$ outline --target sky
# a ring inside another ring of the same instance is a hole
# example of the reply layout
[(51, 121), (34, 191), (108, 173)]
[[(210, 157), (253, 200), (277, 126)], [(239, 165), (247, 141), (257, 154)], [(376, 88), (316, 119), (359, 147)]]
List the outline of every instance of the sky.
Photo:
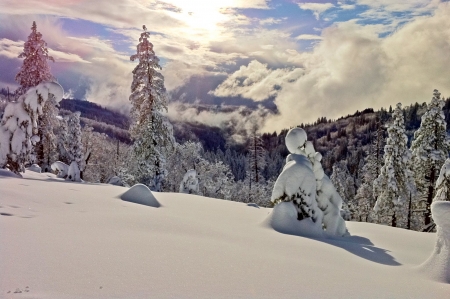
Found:
[[(222, 126), (227, 123), (241, 122), (246, 127), (250, 118), (261, 130), (270, 132), (313, 121), (322, 116), (333, 119), (367, 108), (389, 107), (399, 102), (405, 105), (430, 101), (434, 89), (438, 89), (444, 96), (450, 96), (450, 2), (440, 0), (380, 0), (316, 1), (312, 2), (293, 0), (165, 0), (86, 1), (82, 0), (0, 0), (0, 87), (17, 88), (14, 78), (23, 62), (19, 57), (34, 20), (56, 62), (50, 62), (51, 71), (66, 91), (66, 97), (83, 99), (128, 112), (132, 71), (137, 63), (129, 60), (134, 55), (143, 24), (149, 29), (156, 54), (160, 59), (166, 87), (170, 96), (169, 115), (172, 119), (197, 121), (212, 125)], [(244, 119), (239, 112), (197, 111), (179, 103), (226, 105), (240, 105), (254, 109)]]

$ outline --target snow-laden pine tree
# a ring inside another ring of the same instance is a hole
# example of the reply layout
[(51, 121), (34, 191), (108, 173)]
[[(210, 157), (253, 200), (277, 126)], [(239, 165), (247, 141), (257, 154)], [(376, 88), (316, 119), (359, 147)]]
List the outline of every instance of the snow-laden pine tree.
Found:
[(444, 106), (444, 102), (441, 98), (438, 90), (434, 90), (431, 102), (427, 105), (427, 110), (421, 119), (421, 123), (420, 127), (414, 134), (414, 139), (411, 146), (413, 156), (415, 175), (415, 180), (418, 191), (418, 195), (412, 204), (413, 210), (426, 212), (422, 213), (414, 213), (415, 229), (420, 229), (424, 226), (430, 225), (432, 221), (430, 208), (435, 192), (435, 185), (438, 173), (444, 162), (448, 156), (450, 148), (450, 142), (446, 132), (446, 123), (444, 114), (442, 110)]
[(34, 146), (39, 140), (37, 122), (38, 118), (43, 112), (43, 107), (49, 98), (54, 97), (55, 101), (59, 102), (62, 98), (63, 94), (63, 90), (61, 86), (54, 82), (45, 82), (38, 85), (39, 86), (29, 88), (26, 93), (20, 96), (16, 102), (12, 102), (7, 105), (2, 119), (0, 123), (0, 169), (5, 167), (18, 174), (25, 170), (25, 165), (34, 160), (33, 154)]
[(167, 99), (166, 90), (164, 86), (164, 77), (156, 70), (161, 69), (159, 63), (159, 59), (155, 54), (152, 43), (148, 40), (150, 35), (144, 24), (137, 48), (137, 53), (129, 57), (133, 61), (138, 60), (138, 64), (133, 71), (133, 81), (131, 87), (131, 92), (130, 99), (132, 106), (131, 112), (133, 121), (130, 131), (132, 137), (134, 141), (133, 150), (134, 159), (136, 159), (137, 166), (133, 171), (132, 175), (136, 181), (146, 184), (153, 190), (157, 191), (161, 190), (164, 179), (167, 174), (166, 165), (166, 159), (173, 147), (173, 134), (171, 125), (163, 113), (167, 111)]
[(47, 81), (53, 81), (54, 79), (51, 73), (47, 60), (54, 61), (53, 57), (49, 56), (46, 42), (42, 38), (42, 34), (37, 31), (36, 21), (35, 23), (34, 20), (31, 29), (32, 31), (24, 45), (24, 50), (19, 56), (19, 58), (24, 58), (23, 64), (15, 78), (20, 86), (16, 92), (20, 95), (23, 94), (31, 87), (37, 86), (39, 83)]
[(408, 200), (415, 195), (415, 187), (411, 162), (411, 153), (407, 146), (408, 139), (405, 133), (403, 113), (400, 102), (392, 113), (392, 121), (387, 130), (388, 136), (384, 150), (384, 164), (378, 177), (374, 182), (374, 194), (377, 199), (374, 209), (376, 213), (377, 222), (382, 224), (405, 228), (407, 226)]
[[(49, 56), (46, 42), (42, 38), (42, 34), (37, 31), (37, 27), (34, 21), (31, 28), (32, 31), (24, 45), (23, 51), (18, 58), (25, 58), (19, 72), (16, 76), (16, 80), (20, 85), (16, 92), (17, 96), (23, 94), (31, 87), (37, 86), (39, 83), (56, 80), (50, 72), (48, 60), (55, 62), (53, 57)], [(59, 112), (57, 108), (58, 104), (54, 99), (50, 98), (45, 103), (43, 109), (43, 113), (39, 115), (38, 122), (38, 135), (40, 139), (35, 148), (36, 152), (36, 161), (44, 171), (49, 171), (51, 164), (55, 161), (56, 155), (56, 137), (54, 133), (54, 129), (58, 124), (56, 118)]]
[(335, 163), (332, 168), (332, 174), (330, 177), (332, 183), (341, 197), (344, 203), (345, 211), (348, 215), (348, 220), (357, 220), (355, 213), (357, 209), (354, 199), (356, 192), (354, 179), (350, 173), (347, 166), (347, 162), (344, 160)]
[(362, 183), (358, 189), (356, 193), (354, 201), (357, 207), (355, 211), (355, 218), (361, 221), (368, 222), (372, 220), (373, 216), (373, 209), (376, 200), (373, 193), (373, 187), (374, 181), (378, 176), (381, 171), (381, 167), (384, 162), (380, 159), (383, 157), (379, 154), (380, 150), (379, 146), (381, 138), (378, 139), (379, 133), (377, 132), (373, 143), (369, 146), (365, 160), (362, 172)]
[(38, 133), (40, 140), (36, 145), (35, 151), (36, 153), (36, 163), (40, 165), (43, 172), (47, 172), (51, 171), (50, 165), (57, 160), (58, 153), (57, 150), (57, 138), (55, 133), (55, 129), (59, 126), (60, 122), (57, 117), (59, 113), (58, 104), (53, 97), (45, 103), (43, 109), (43, 113), (38, 119)]
[(67, 179), (75, 181), (80, 181), (81, 179), (80, 172), (84, 170), (85, 166), (83, 146), (81, 138), (82, 132), (80, 122), (80, 112), (74, 112), (68, 116), (67, 121), (68, 132), (67, 133), (67, 143), (65, 144), (65, 148), (70, 162), (68, 175)]

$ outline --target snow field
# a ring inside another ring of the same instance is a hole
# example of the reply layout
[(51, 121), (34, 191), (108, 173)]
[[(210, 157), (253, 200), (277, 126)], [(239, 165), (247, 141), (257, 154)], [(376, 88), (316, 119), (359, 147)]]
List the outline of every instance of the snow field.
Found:
[[(157, 208), (125, 201), (118, 198), (129, 189), (117, 186), (68, 182), (49, 174), (26, 171), (23, 179), (0, 176), (0, 298), (323, 298), (448, 298), (450, 285), (433, 281), (417, 270), (417, 266), (426, 260), (433, 251), (436, 235), (410, 231), (373, 224), (346, 222), (351, 237), (309, 238), (278, 232), (265, 223), (273, 209), (261, 208), (240, 203), (184, 194), (153, 192), (161, 207)], [(14, 293), (18, 289), (23, 293)]]

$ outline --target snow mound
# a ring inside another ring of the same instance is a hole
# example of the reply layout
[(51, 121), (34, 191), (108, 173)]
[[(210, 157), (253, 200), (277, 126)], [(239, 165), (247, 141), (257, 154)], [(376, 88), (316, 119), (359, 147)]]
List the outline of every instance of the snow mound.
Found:
[(69, 166), (63, 162), (59, 161), (55, 161), (51, 166), (52, 171), (56, 172), (58, 178), (66, 178), (68, 173)]
[(109, 179), (108, 184), (114, 185), (117, 186), (124, 186), (124, 185), (120, 177), (116, 176), (114, 176)]
[(300, 149), (304, 146), (306, 141), (307, 141), (307, 135), (305, 131), (301, 128), (292, 128), (287, 134), (285, 140), (286, 146), (290, 153), (299, 153)]
[(43, 172), (42, 171), (42, 170), (40, 166), (36, 164), (32, 164), (31, 166), (27, 168), (27, 170), (39, 173)]
[(439, 201), (433, 203), (431, 206), (432, 216), (437, 226), (437, 241), (432, 255), (420, 266), (420, 270), (432, 279), (441, 282), (450, 283), (450, 202), (446, 201)]
[(157, 208), (161, 206), (148, 187), (142, 184), (137, 184), (133, 186), (127, 191), (120, 196), (120, 198), (124, 201), (145, 205)]
[(22, 176), (18, 175), (7, 169), (0, 169), (0, 176), (6, 177), (19, 178)]
[(263, 223), (264, 225), (273, 229), (278, 232), (286, 234), (308, 237), (323, 237), (323, 231), (317, 224), (313, 222), (311, 218), (307, 218), (300, 221), (297, 218), (298, 213), (296, 208), (292, 202), (281, 202), (274, 207), (272, 211), (267, 218)]

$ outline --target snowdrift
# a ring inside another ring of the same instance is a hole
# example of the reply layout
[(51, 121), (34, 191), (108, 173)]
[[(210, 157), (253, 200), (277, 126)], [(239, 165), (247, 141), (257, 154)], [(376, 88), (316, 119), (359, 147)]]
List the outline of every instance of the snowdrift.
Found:
[[(26, 171), (23, 179), (0, 176), (0, 298), (273, 298), (449, 298), (450, 285), (434, 281), (416, 269), (433, 251), (437, 234), (428, 234), (371, 224), (346, 222), (351, 237), (307, 237), (277, 231), (265, 223), (273, 210), (245, 204), (185, 194), (152, 193), (164, 208), (156, 209), (119, 199), (129, 189), (119, 186), (68, 182), (48, 173), (38, 173)], [(291, 213), (288, 207), (284, 213)]]
[(120, 197), (122, 200), (130, 202), (139, 204), (159, 208), (160, 204), (155, 197), (151, 191), (148, 187), (142, 184), (136, 184), (123, 194)]

